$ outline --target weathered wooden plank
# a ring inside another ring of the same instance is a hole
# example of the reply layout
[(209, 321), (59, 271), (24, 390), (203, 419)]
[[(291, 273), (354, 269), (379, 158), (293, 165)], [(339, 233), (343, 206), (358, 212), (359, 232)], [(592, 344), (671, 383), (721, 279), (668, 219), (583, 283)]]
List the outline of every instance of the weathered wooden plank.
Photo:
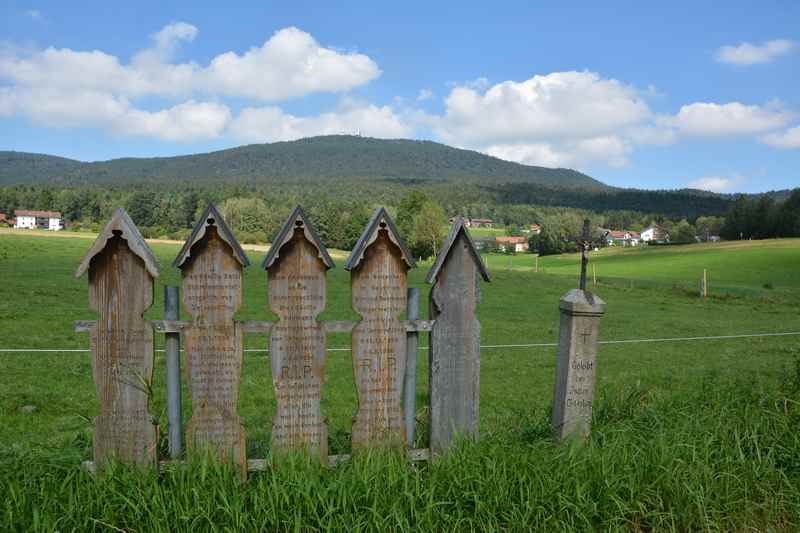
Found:
[(436, 319), (429, 339), (430, 345), (429, 385), (430, 389), (430, 447), (436, 451), (447, 449), (456, 435), (474, 438), (478, 437), (480, 386), (480, 324), (476, 317), (476, 308), (480, 298), (479, 275), (488, 281), (488, 274), (462, 220), (458, 220), (454, 225), (428, 277), (428, 281), (434, 281), (430, 299), (430, 316)]
[(353, 308), (363, 317), (352, 333), (352, 358), (358, 397), (358, 408), (352, 428), (352, 445), (354, 451), (371, 446), (387, 446), (406, 447), (406, 434), (401, 400), (405, 369), (406, 347), (406, 329), (399, 317), (406, 308), (406, 272), (412, 264), (401, 246), (402, 241), (387, 213), (382, 209), (377, 211), (348, 260), (347, 267), (351, 272), (352, 300)]
[(182, 251), (174, 263), (180, 266), (183, 278), (182, 293), (184, 306), (191, 319), (191, 326), (183, 328), (189, 386), (192, 402), (192, 416), (187, 426), (187, 448), (207, 450), (221, 460), (233, 462), (240, 470), (242, 476), (246, 476), (245, 432), (242, 420), (237, 411), (243, 358), (242, 329), (233, 317), (241, 305), (243, 268), (246, 264), (235, 251), (238, 244), (215, 209), (209, 208), (198, 226), (187, 241), (188, 248)]
[(334, 264), (302, 210), (298, 206), (285, 223), (264, 263), (268, 273), (269, 306), (280, 318), (271, 331), (270, 352), (272, 375), (277, 407), (272, 426), (272, 447), (275, 454), (293, 450), (305, 450), (326, 462), (328, 429), (320, 407), (322, 388), (325, 378), (325, 326), (315, 319), (325, 309), (326, 295), (326, 271)]
[(95, 430), (93, 442), (95, 462), (101, 465), (112, 459), (133, 463), (143, 466), (154, 466), (156, 460), (157, 428), (149, 411), (149, 397), (152, 378), (154, 353), (152, 328), (142, 315), (153, 303), (153, 276), (158, 274), (152, 254), (133, 223), (123, 210), (118, 210), (90, 249), (77, 271), (76, 276), (89, 269), (89, 305), (98, 312), (99, 320), (85, 323), (91, 337), (93, 374), (99, 403), (99, 414), (95, 421)]

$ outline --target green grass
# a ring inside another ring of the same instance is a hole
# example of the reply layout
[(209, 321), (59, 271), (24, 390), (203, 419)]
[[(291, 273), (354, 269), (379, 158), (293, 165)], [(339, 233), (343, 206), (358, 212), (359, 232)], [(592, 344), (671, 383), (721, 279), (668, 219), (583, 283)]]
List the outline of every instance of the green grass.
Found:
[[(484, 349), (481, 364), (481, 442), (433, 464), (416, 465), (366, 458), (327, 472), (302, 463), (255, 475), (240, 488), (228, 472), (207, 466), (167, 473), (160, 479), (122, 471), (101, 481), (90, 480), (76, 465), (91, 456), (91, 420), (97, 411), (88, 353), (0, 353), (0, 495), (0, 530), (103, 530), (103, 522), (125, 529), (212, 529), (227, 524), (233, 529), (406, 529), (413, 525), (428, 530), (479, 529), (679, 529), (795, 529), (800, 526), (797, 426), (798, 392), (788, 385), (800, 338), (786, 337), (601, 346), (598, 367), (599, 399), (593, 437), (585, 447), (554, 446), (548, 437), (546, 416), (552, 397), (555, 348)], [(601, 329), (601, 339), (678, 337), (800, 330), (796, 299), (800, 278), (789, 271), (800, 264), (799, 240), (722, 245), (604, 252), (592, 259), (604, 273), (660, 280), (664, 284), (624, 286), (602, 283), (595, 290), (608, 303)], [(0, 348), (87, 348), (88, 337), (72, 331), (73, 320), (94, 318), (88, 307), (86, 279), (71, 278), (90, 240), (2, 234), (0, 238)], [(479, 311), (484, 345), (555, 342), (558, 332), (558, 298), (576, 284), (576, 256), (539, 258), (545, 272), (533, 273), (531, 254), (512, 256), (514, 270), (506, 271), (508, 256), (488, 256), (493, 282), (484, 285)], [(268, 359), (263, 353), (246, 353), (239, 407), (246, 424), (249, 457), (268, 457), (271, 419), (275, 409)], [(329, 421), (332, 454), (350, 451), (350, 426), (356, 403), (349, 352), (329, 352), (322, 408)], [(752, 290), (705, 299), (673, 284), (685, 275), (707, 266), (715, 258), (730, 274), (728, 285)], [(266, 274), (256, 266), (247, 269), (241, 319), (260, 320), (275, 318), (266, 308)], [(352, 319), (348, 274), (339, 266), (329, 274), (328, 309), (321, 319)], [(162, 270), (150, 319), (162, 317), (163, 284), (179, 284), (178, 272), (168, 266), (178, 251), (177, 245), (153, 245)], [(159, 353), (152, 410), (166, 428), (162, 357)], [(427, 402), (427, 352), (419, 352), (418, 405), (421, 422)], [(429, 262), (410, 272), (409, 285), (422, 287)], [(331, 334), (328, 347), (348, 347), (348, 334)], [(246, 348), (266, 348), (264, 336), (247, 337)], [(776, 289), (756, 291), (768, 272)], [(19, 411), (23, 405), (37, 405), (35, 414)], [(264, 254), (248, 252), (255, 266)], [(192, 410), (185, 396), (185, 420)], [(418, 444), (424, 446), (424, 422)]]

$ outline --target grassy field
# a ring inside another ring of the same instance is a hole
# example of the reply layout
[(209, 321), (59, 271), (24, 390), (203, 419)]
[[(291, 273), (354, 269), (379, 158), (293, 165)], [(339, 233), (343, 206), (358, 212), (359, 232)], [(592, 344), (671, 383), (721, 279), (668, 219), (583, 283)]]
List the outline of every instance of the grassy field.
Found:
[[(793, 364), (800, 355), (800, 336), (600, 346), (595, 436), (584, 447), (556, 446), (548, 438), (547, 421), (554, 376), (555, 348), (486, 348), (481, 355), (481, 443), (468, 445), (444, 460), (412, 468), (394, 458), (365, 457), (330, 472), (299, 463), (254, 476), (245, 487), (238, 487), (229, 472), (205, 465), (166, 474), (160, 479), (123, 471), (96, 483), (78, 469), (78, 461), (90, 458), (92, 419), (97, 411), (88, 353), (0, 353), (0, 493), (10, 494), (0, 505), (0, 530), (103, 530), (106, 523), (127, 530), (222, 530), (224, 525), (246, 529), (501, 529), (657, 530), (718, 529), (794, 530), (800, 526), (800, 443), (796, 434), (800, 389)], [(797, 297), (800, 292), (800, 240), (788, 240), (628, 250), (605, 250), (592, 256), (601, 280), (595, 291), (608, 303), (600, 338), (607, 340), (800, 331)], [(88, 308), (86, 280), (71, 277), (90, 241), (0, 233), (0, 348), (88, 348), (88, 337), (71, 331), (74, 320), (94, 318)], [(555, 342), (558, 334), (558, 297), (576, 285), (577, 255), (539, 258), (540, 273), (534, 272), (531, 254), (487, 256), (493, 282), (484, 285), (480, 313), (483, 345)], [(246, 353), (239, 407), (246, 424), (249, 457), (268, 457), (270, 423), (275, 405), (266, 353)], [(349, 452), (350, 426), (356, 403), (349, 351), (330, 352), (322, 408), (329, 421), (332, 453)], [(322, 320), (354, 319), (343, 254), (334, 255), (338, 267), (329, 273), (328, 306)], [(274, 319), (266, 308), (266, 274), (254, 265), (247, 270), (241, 319)], [(179, 284), (179, 271), (168, 267), (179, 248), (173, 244), (152, 244), (162, 269), (150, 318), (162, 317), (163, 284)], [(704, 267), (711, 271), (712, 286), (733, 289), (704, 300), (680, 285), (698, 278)], [(421, 447), (425, 440), (427, 353), (420, 351), (418, 397)], [(162, 356), (158, 356), (153, 413), (166, 428)], [(410, 286), (422, 287), (429, 262), (410, 272)], [(330, 348), (347, 348), (349, 335), (330, 334)], [(246, 348), (267, 348), (264, 336), (247, 337)], [(642, 280), (633, 285), (604, 282), (608, 278)], [(253, 265), (259, 264), (265, 252), (249, 251)], [(20, 409), (31, 404), (38, 408), (31, 414)], [(187, 421), (191, 410), (187, 396), (184, 402)]]

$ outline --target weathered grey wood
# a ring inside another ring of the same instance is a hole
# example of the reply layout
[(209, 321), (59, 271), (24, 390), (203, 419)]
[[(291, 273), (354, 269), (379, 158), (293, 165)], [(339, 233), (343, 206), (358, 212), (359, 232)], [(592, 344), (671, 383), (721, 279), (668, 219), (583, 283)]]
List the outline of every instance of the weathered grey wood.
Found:
[[(182, 411), (181, 376), (180, 353), (180, 332), (167, 332), (165, 336), (166, 380), (168, 430), (169, 440), (169, 451), (171, 459), (178, 459), (183, 453), (183, 441), (182, 436), (183, 432)], [(176, 321), (180, 319), (180, 289), (176, 286), (165, 286), (164, 296), (165, 319)]]
[(569, 437), (585, 438), (590, 434), (592, 410), (595, 384), (596, 360), (598, 344), (600, 319), (604, 312), (605, 304), (600, 298), (589, 292), (574, 288), (560, 299), (561, 320), (552, 417), (554, 437), (559, 441)]
[(222, 461), (230, 461), (239, 467), (241, 476), (246, 476), (245, 429), (237, 410), (243, 357), (242, 330), (233, 317), (241, 304), (243, 266), (247, 265), (246, 259), (236, 252), (238, 244), (218, 212), (210, 205), (174, 263), (181, 268), (183, 279), (183, 304), (191, 319), (191, 325), (184, 330), (188, 380), (192, 403), (192, 417), (187, 426), (187, 446), (189, 450), (198, 449), (207, 450)]
[[(418, 331), (407, 331), (406, 365), (403, 396), (406, 431), (407, 435), (406, 443), (409, 448), (413, 445), (415, 431), (417, 368), (417, 357), (419, 338)], [(407, 288), (407, 300), (406, 315), (409, 320), (418, 320), (420, 311), (420, 288)]]
[(272, 449), (276, 454), (292, 450), (305, 450), (326, 462), (328, 457), (327, 449), (328, 429), (320, 407), (322, 388), (325, 378), (325, 327), (315, 317), (325, 309), (326, 295), (326, 271), (334, 265), (301, 208), (297, 207), (283, 226), (263, 264), (268, 272), (269, 307), (280, 317), (272, 329), (270, 343), (272, 377), (277, 406), (272, 426)]
[(151, 320), (150, 322), (156, 331), (163, 333), (181, 333), (187, 328), (191, 327), (192, 323), (188, 321), (172, 320)]
[(99, 403), (99, 414), (95, 421), (94, 454), (96, 464), (101, 465), (112, 459), (133, 463), (143, 466), (156, 466), (157, 428), (149, 411), (149, 397), (152, 378), (154, 353), (152, 328), (142, 315), (153, 303), (153, 279), (158, 273), (153, 255), (133, 223), (122, 209), (116, 212), (84, 258), (76, 273), (77, 276), (89, 269), (89, 306), (98, 312), (99, 320), (85, 323), (91, 336), (93, 374)]
[(347, 261), (347, 269), (351, 271), (352, 303), (355, 310), (362, 318), (352, 332), (352, 358), (358, 397), (358, 408), (352, 428), (352, 445), (354, 451), (372, 446), (387, 446), (406, 447), (406, 437), (401, 400), (406, 358), (406, 328), (399, 318), (406, 306), (406, 274), (413, 263), (387, 212), (379, 208)]
[(229, 245), (231, 252), (237, 261), (245, 268), (250, 265), (249, 260), (234, 235), (225, 222), (222, 216), (213, 204), (209, 204), (204, 211), (192, 232), (185, 242), (176, 258), (173, 262), (173, 267), (181, 267), (189, 258), (196, 244), (202, 240), (205, 236), (206, 232), (209, 228), (214, 228), (217, 234), (217, 237)]
[(431, 317), (437, 319), (429, 336), (430, 438), (431, 449), (435, 451), (447, 450), (456, 435), (477, 439), (479, 426), (480, 370), (480, 324), (476, 317), (476, 308), (480, 298), (479, 274), (485, 281), (489, 281), (489, 275), (461, 218), (453, 226), (437, 259), (428, 276), (428, 282), (434, 282), (429, 302)]
[(96, 320), (79, 320), (74, 322), (74, 332), (89, 332), (93, 328), (94, 328), (97, 322)]

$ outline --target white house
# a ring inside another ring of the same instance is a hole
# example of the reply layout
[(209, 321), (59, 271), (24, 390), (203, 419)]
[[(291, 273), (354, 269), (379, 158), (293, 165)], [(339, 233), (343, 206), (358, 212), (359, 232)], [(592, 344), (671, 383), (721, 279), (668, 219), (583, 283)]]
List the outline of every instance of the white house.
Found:
[(639, 244), (641, 237), (640, 233), (632, 231), (626, 231), (606, 230), (604, 234), (608, 246), (614, 246), (618, 245), (625, 246), (636, 246)]
[(15, 210), (16, 219), (15, 228), (28, 229), (44, 229), (54, 231), (58, 231), (64, 228), (61, 212), (28, 210)]
[(641, 240), (644, 242), (656, 242), (669, 241), (669, 235), (663, 228), (656, 226), (651, 226), (641, 232)]

